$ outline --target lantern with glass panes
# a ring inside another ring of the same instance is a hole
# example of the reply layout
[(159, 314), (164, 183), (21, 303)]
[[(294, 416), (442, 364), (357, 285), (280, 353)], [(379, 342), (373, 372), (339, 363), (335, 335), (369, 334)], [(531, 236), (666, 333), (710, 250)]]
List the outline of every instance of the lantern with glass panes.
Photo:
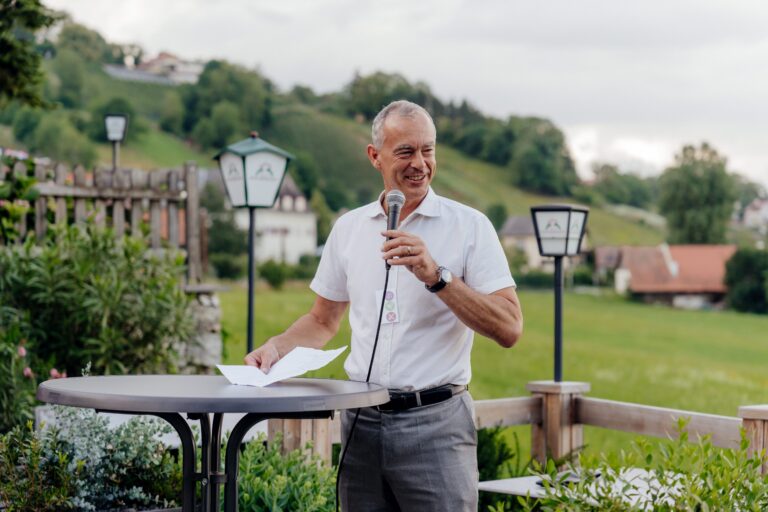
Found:
[(249, 212), (248, 257), (248, 313), (247, 350), (249, 354), (253, 349), (253, 310), (254, 288), (254, 231), (256, 208), (271, 208), (277, 198), (289, 161), (294, 158), (290, 153), (270, 144), (259, 137), (257, 132), (252, 132), (250, 137), (230, 145), (220, 151), (214, 158), (218, 160), (221, 173), (230, 204), (235, 208), (247, 207)]
[(574, 256), (579, 254), (586, 226), (588, 211), (587, 207), (567, 205), (542, 205), (531, 207), (531, 212), (540, 255), (554, 257), (555, 328), (554, 337), (555, 352), (554, 369), (554, 377), (556, 382), (562, 382), (562, 307), (563, 285), (562, 260), (564, 256)]
[(109, 113), (104, 116), (105, 130), (108, 141), (112, 142), (113, 149), (112, 154), (112, 165), (113, 171), (117, 169), (119, 158), (119, 145), (125, 138), (127, 132), (128, 120), (128, 116), (124, 114)]

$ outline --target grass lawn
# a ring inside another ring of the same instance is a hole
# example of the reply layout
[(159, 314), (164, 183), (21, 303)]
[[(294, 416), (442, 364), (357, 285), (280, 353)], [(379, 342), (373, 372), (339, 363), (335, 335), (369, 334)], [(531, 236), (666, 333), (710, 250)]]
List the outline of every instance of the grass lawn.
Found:
[[(564, 379), (591, 382), (593, 397), (735, 416), (739, 405), (768, 403), (768, 339), (768, 317), (727, 312), (691, 312), (634, 303), (612, 296), (598, 297), (568, 293), (564, 300)], [(507, 350), (480, 336), (476, 337), (472, 358), (473, 374), (471, 389), (475, 399), (526, 396), (525, 385), (530, 380), (552, 379), (553, 373), (553, 300), (551, 292), (520, 291), (525, 319), (525, 335), (514, 348)], [(308, 310), (314, 298), (305, 283), (292, 283), (279, 293), (262, 287), (256, 291), (256, 347), (270, 336), (279, 333), (296, 318)], [(238, 283), (221, 295), (223, 314), (223, 326), (227, 333), (225, 362), (239, 365), (245, 352), (246, 287)], [(616, 451), (636, 436), (589, 427), (584, 434), (589, 450)], [(326, 377), (345, 378), (340, 359), (312, 375)], [(350, 336), (348, 323), (344, 322), (339, 334), (329, 343), (328, 349), (348, 344)], [(524, 447), (528, 447), (529, 427), (516, 427)]]

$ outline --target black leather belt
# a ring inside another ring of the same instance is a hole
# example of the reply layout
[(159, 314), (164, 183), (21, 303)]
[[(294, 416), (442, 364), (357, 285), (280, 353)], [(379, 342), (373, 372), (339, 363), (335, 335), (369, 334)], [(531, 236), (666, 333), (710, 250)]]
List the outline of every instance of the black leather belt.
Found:
[(442, 386), (414, 392), (402, 392), (390, 391), (390, 401), (375, 407), (380, 411), (401, 411), (413, 408), (418, 407), (436, 404), (447, 400), (453, 396), (466, 390), (467, 385), (455, 385), (450, 384)]

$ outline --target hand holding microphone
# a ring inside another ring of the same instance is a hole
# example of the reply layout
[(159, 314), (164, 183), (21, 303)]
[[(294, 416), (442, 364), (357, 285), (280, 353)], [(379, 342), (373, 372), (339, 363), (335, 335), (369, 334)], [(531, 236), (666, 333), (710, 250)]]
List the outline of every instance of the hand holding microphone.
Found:
[(388, 211), (387, 230), (382, 233), (387, 239), (382, 248), (383, 256), (387, 270), (392, 265), (403, 265), (425, 284), (433, 284), (437, 279), (437, 270), (438, 266), (432, 258), (423, 241), (415, 235), (397, 229), (401, 210), (405, 202), (404, 194), (398, 190), (391, 190), (386, 196), (386, 202)]

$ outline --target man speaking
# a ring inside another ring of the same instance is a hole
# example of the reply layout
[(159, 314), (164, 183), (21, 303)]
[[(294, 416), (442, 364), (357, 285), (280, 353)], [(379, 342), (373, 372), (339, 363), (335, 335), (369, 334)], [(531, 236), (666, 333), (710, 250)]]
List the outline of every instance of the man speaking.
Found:
[[(246, 356), (245, 362), (265, 371), (296, 346), (320, 348), (336, 334), (348, 304), (352, 332), (351, 351), (344, 365), (350, 379), (380, 384), (390, 389), (390, 403), (343, 413), (342, 436), (346, 451), (340, 484), (341, 505), (344, 511), (476, 511), (478, 475), (472, 399), (466, 389), (471, 377), (470, 356), (474, 331), (510, 348), (521, 336), (523, 323), (521, 308), (501, 245), (489, 220), (478, 211), (435, 194), (430, 185), (437, 171), (435, 125), (425, 109), (408, 101), (394, 101), (382, 109), (372, 123), (372, 143), (367, 146), (368, 159), (383, 178), (384, 191), (377, 201), (349, 212), (337, 220), (326, 243), (316, 275), (309, 287), (318, 295), (310, 311), (283, 332)], [(402, 203), (398, 227), (394, 209)]]

